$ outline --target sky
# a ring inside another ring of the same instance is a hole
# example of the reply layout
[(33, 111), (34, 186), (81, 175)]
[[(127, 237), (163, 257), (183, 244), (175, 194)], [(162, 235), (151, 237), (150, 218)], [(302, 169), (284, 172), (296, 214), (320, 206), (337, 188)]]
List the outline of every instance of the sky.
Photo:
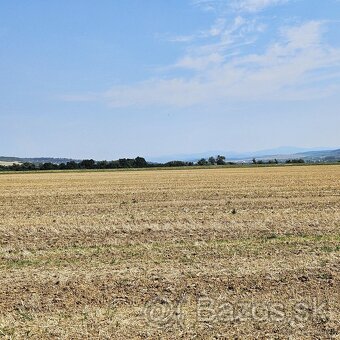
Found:
[(281, 146), (340, 148), (340, 0), (63, 0), (0, 0), (0, 156), (113, 159), (138, 156), (151, 157), (178, 154), (189, 154), (217, 150), (240, 152), (273, 148)]

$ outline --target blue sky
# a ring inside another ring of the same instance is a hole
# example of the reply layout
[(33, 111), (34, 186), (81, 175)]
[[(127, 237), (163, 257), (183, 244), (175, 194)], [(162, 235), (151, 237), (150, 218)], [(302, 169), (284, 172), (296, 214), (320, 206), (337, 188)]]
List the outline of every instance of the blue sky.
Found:
[(89, 0), (0, 0), (0, 155), (25, 156), (43, 156), (108, 159), (141, 155), (147, 157), (171, 154), (204, 152), (210, 150), (231, 150), (239, 152), (272, 148), (284, 145), (303, 147), (340, 147), (340, 0), (103, 0), (99, 1)]

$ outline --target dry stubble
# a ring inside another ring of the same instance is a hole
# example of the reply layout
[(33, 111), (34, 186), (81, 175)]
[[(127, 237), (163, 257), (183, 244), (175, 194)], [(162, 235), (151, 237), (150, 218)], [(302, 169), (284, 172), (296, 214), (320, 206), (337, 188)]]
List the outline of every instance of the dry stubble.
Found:
[[(159, 337), (210, 338), (214, 337), (267, 338), (336, 338), (339, 334), (340, 166), (308, 166), (296, 167), (148, 171), (0, 174), (0, 271), (0, 335), (9, 338), (86, 338)], [(274, 304), (280, 304), (281, 314), (273, 312)], [(320, 313), (315, 313), (315, 303), (320, 307)]]

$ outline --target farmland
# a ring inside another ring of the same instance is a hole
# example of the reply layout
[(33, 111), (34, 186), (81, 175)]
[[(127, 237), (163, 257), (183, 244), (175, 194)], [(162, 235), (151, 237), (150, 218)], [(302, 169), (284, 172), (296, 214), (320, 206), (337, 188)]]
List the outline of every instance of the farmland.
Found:
[(67, 339), (102, 338), (222, 338), (334, 338), (339, 336), (340, 283), (340, 167), (336, 165), (307, 166), (130, 171), (0, 174), (0, 272), (0, 336), (7, 338), (63, 338)]

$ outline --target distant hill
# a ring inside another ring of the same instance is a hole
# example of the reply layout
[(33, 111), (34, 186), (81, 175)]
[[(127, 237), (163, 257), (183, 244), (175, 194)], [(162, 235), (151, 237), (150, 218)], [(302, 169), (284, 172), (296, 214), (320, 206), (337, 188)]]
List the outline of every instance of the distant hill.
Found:
[[(260, 160), (264, 160), (264, 161), (272, 159), (276, 159), (280, 161), (285, 161), (289, 159), (302, 159), (308, 162), (335, 162), (340, 160), (340, 148), (335, 150), (329, 150), (311, 151), (303, 152), (288, 154), (274, 154), (258, 156), (254, 155), (253, 159), (254, 158)], [(251, 161), (252, 158), (244, 158), (242, 159), (236, 159), (236, 161), (244, 161), (246, 162)]]
[(316, 151), (312, 151), (295, 154), (295, 158), (300, 158), (311, 161), (328, 161), (326, 162), (339, 161), (340, 159), (340, 149), (336, 149), (338, 150), (332, 150)]
[(10, 166), (14, 164), (20, 164), (20, 162), (16, 162), (8, 161), (10, 162), (6, 161), (0, 161), (0, 166)]
[(216, 150), (193, 154), (176, 154), (164, 156), (156, 157), (148, 157), (149, 161), (162, 163), (173, 160), (186, 161), (190, 161), (195, 162), (202, 158), (207, 158), (211, 156), (215, 156), (220, 155), (226, 156), (228, 161), (250, 161), (254, 158), (264, 159), (270, 159), (275, 158), (284, 160), (285, 159), (295, 158), (299, 155), (304, 158), (306, 157), (310, 157), (310, 153), (319, 153), (317, 158), (321, 158), (324, 156), (331, 156), (327, 153), (335, 151), (329, 148), (302, 148), (287, 146), (277, 148), (255, 151), (237, 153), (237, 152), (221, 150)]
[(8, 162), (12, 163), (16, 162), (20, 162), (20, 158), (16, 157), (10, 157), (0, 156), (0, 162)]
[(0, 156), (0, 162), (9, 163), (9, 165), (15, 163), (22, 163), (26, 162), (35, 163), (50, 163), (57, 164), (66, 163), (72, 161), (80, 162), (79, 161), (81, 160), (77, 160), (66, 158), (56, 158), (46, 157), (32, 158), (28, 158), (10, 157)]

